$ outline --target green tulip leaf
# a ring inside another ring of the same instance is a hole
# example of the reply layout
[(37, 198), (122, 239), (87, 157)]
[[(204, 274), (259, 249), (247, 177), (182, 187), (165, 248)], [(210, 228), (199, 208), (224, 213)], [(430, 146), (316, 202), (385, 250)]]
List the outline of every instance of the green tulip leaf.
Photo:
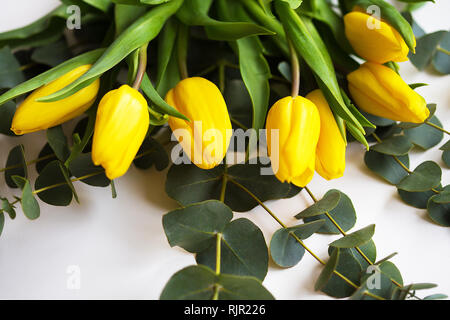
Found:
[(164, 24), (167, 19), (176, 12), (182, 3), (182, 0), (172, 0), (172, 1), (162, 4), (153, 8), (148, 12), (136, 21), (121, 34), (117, 38), (106, 50), (103, 54), (85, 74), (64, 88), (46, 97), (43, 97), (37, 100), (43, 102), (53, 102), (63, 99), (88, 86), (104, 73), (109, 70), (127, 57), (130, 53), (139, 48), (153, 39), (158, 35)]
[(10, 168), (5, 171), (5, 180), (7, 185), (11, 188), (17, 188), (15, 181), (11, 178), (14, 176), (18, 176), (22, 177), (26, 179), (28, 176), (27, 164), (26, 163), (24, 151), (24, 145), (18, 145), (12, 149), (9, 154), (7, 160), (6, 164), (6, 168)]
[[(351, 199), (347, 195), (343, 193), (338, 190), (332, 190), (328, 191), (325, 197), (331, 193), (335, 192), (339, 192), (340, 196), (338, 204), (331, 210), (327, 211), (330, 217), (339, 225), (342, 230), (347, 231), (351, 229), (355, 224), (357, 219), (355, 210), (352, 203)], [(318, 231), (318, 233), (331, 234), (340, 234), (339, 230), (333, 223), (324, 213), (320, 215), (307, 217), (303, 219), (306, 222), (314, 221), (320, 219), (326, 220), (322, 227)]]
[(162, 300), (212, 300), (215, 294), (215, 287), (218, 291), (217, 298), (219, 300), (274, 300), (273, 296), (263, 286), (260, 281), (253, 277), (247, 277), (224, 274), (217, 275), (209, 268), (202, 266), (189, 266), (179, 271), (173, 275), (162, 291), (160, 298)]
[(175, 246), (179, 246), (192, 253), (197, 253), (207, 249), (211, 246), (215, 244), (217, 233), (222, 233), (227, 225), (231, 220), (233, 216), (231, 209), (221, 202), (216, 200), (211, 200), (194, 204), (172, 211), (163, 216), (163, 225), (166, 236), (171, 247)]
[[(397, 163), (393, 156), (386, 155), (370, 150), (365, 153), (364, 160), (367, 167), (375, 173), (390, 183), (395, 185), (399, 183), (403, 178), (405, 178), (408, 174), (401, 165)], [(409, 167), (409, 159), (408, 155), (396, 157), (407, 167)]]
[(338, 248), (352, 248), (357, 247), (363, 245), (369, 241), (370, 241), (374, 234), (375, 230), (375, 225), (372, 224), (364, 228), (349, 234), (333, 242), (329, 245)]
[(326, 220), (318, 220), (312, 222), (299, 225), (294, 227), (286, 228), (282, 228), (276, 231), (273, 235), (270, 244), (270, 252), (272, 259), (278, 266), (286, 268), (294, 266), (300, 262), (305, 252), (304, 247), (292, 236), (294, 235), (302, 240), (307, 238), (317, 231), (323, 224)]
[(438, 164), (434, 162), (430, 161), (426, 161), (421, 164), (409, 175), (404, 178), (397, 184), (397, 188), (403, 190), (411, 192), (422, 192), (430, 190), (439, 186), (441, 181), (442, 171)]
[(40, 87), (53, 81), (74, 69), (80, 66), (87, 64), (91, 64), (95, 62), (100, 56), (104, 51), (104, 49), (96, 49), (73, 58), (39, 75), (16, 86), (0, 96), (0, 108), (6, 102), (19, 96), (34, 90)]
[[(221, 237), (221, 261), (220, 259), (221, 272), (241, 276), (253, 276), (263, 281), (268, 271), (268, 249), (263, 235), (260, 229), (253, 223), (249, 220), (244, 218), (240, 218), (226, 225)], [(201, 252), (197, 253), (196, 258), (197, 263), (203, 265), (207, 266), (214, 270), (216, 267), (216, 240), (212, 240), (209, 247)]]

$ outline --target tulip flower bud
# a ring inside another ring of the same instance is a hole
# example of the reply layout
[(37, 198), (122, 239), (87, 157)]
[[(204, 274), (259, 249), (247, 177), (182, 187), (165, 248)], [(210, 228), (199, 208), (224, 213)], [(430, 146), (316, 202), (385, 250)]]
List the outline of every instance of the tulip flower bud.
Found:
[(197, 77), (192, 77), (180, 81), (176, 86), (168, 92), (165, 99), (167, 103), (191, 120), (189, 121), (174, 117), (170, 117), (168, 123), (174, 135), (180, 143), (184, 151), (191, 161), (200, 168), (205, 169), (211, 169), (221, 163), (226, 154), (232, 134), (232, 127), (226, 104), (220, 91), (215, 84), (203, 78)]
[(408, 86), (396, 72), (385, 66), (370, 62), (366, 62), (358, 69), (347, 75), (350, 93), (359, 108), (371, 114), (397, 121), (420, 123), (424, 122), (429, 115), (429, 111), (426, 105), (426, 100)]
[[(269, 111), (266, 122), (268, 149), (270, 153), (272, 167), (277, 178), (282, 182), (292, 183), (298, 186), (303, 187), (309, 183), (314, 175), (316, 147), (318, 142), (320, 131), (320, 118), (318, 110), (314, 103), (304, 97), (298, 96), (294, 98), (289, 96), (278, 101), (273, 105)], [(278, 140), (274, 139), (277, 135), (273, 131), (278, 132)], [(278, 150), (278, 154), (273, 154), (273, 150)], [(273, 144), (279, 144), (274, 148)]]
[(315, 169), (317, 173), (327, 180), (335, 179), (343, 176), (345, 168), (345, 158), (346, 144), (338, 127), (333, 114), (322, 92), (318, 89), (309, 93), (305, 98), (315, 103), (320, 115), (320, 135), (316, 151)]
[(409, 49), (404, 40), (397, 30), (385, 22), (363, 12), (358, 11), (354, 11), (344, 15), (345, 34), (355, 52), (365, 60), (382, 64), (391, 61), (398, 62), (407, 61)]
[(127, 85), (122, 85), (119, 89), (113, 90), (107, 93), (101, 100), (98, 108), (94, 133), (92, 151), (92, 159), (94, 164), (103, 166), (106, 172), (107, 177), (112, 180), (125, 174), (135, 157), (146, 135), (149, 125), (149, 118), (148, 105), (146, 99), (136, 90)]
[(38, 102), (34, 100), (47, 96), (58, 91), (71, 83), (88, 71), (91, 65), (84, 65), (78, 67), (55, 80), (47, 84), (36, 90), (26, 98), (16, 111), (13, 119), (11, 129), (16, 135), (20, 135), (50, 128), (56, 126), (74, 118), (82, 114), (91, 107), (95, 100), (99, 90), (100, 80), (98, 79), (88, 86), (68, 97), (58, 101), (48, 103)]

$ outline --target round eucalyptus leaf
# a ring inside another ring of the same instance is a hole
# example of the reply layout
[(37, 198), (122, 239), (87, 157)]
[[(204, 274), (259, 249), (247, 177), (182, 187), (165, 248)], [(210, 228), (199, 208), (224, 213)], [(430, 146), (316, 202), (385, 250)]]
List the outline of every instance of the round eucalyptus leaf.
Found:
[(389, 300), (390, 300), (394, 292), (397, 287), (393, 284), (391, 278), (383, 272), (376, 266), (369, 269), (362, 273), (361, 282), (361, 286), (351, 297), (352, 300), (378, 300), (373, 297), (366, 294), (367, 293)]
[(450, 150), (444, 150), (442, 155), (442, 159), (444, 163), (445, 163), (447, 167), (450, 167)]
[[(422, 149), (426, 150), (431, 148), (438, 144), (443, 138), (443, 132), (430, 126), (426, 124), (423, 124), (417, 127), (404, 130), (404, 135), (409, 138), (412, 143)], [(432, 116), (428, 121), (442, 128), (442, 124), (436, 116)]]
[(395, 265), (395, 264), (389, 261), (385, 261), (378, 265), (381, 271), (381, 272), (388, 276), (391, 279), (395, 281), (401, 285), (403, 285), (403, 279), (399, 270)]
[(16, 215), (15, 208), (13, 205), (11, 205), (7, 199), (1, 199), (1, 203), (2, 203), (0, 212), (2, 210), (8, 214), (11, 219), (15, 219)]
[[(339, 202), (335, 208), (328, 212), (332, 219), (339, 225), (342, 230), (347, 231), (351, 229), (355, 225), (357, 218), (355, 210), (353, 206), (352, 202), (348, 196), (342, 192), (338, 190), (334, 190), (340, 192), (340, 197)], [(304, 218), (304, 222), (308, 222), (316, 220), (321, 219), (325, 220), (325, 222), (318, 231), (319, 233), (330, 234), (338, 234), (341, 232), (339, 230), (328, 217), (324, 214), (316, 216)], [(327, 192), (334, 191), (331, 190)]]
[(0, 107), (0, 133), (3, 134), (11, 136), (15, 136), (14, 132), (10, 130), (12, 122), (16, 109), (16, 105), (13, 101), (9, 101)]
[(397, 189), (399, 195), (404, 202), (414, 207), (421, 209), (426, 209), (428, 201), (431, 196), (435, 195), (435, 193), (431, 190), (423, 192), (410, 192), (399, 189)]
[(138, 155), (134, 161), (134, 164), (140, 169), (148, 169), (155, 165), (155, 168), (159, 171), (164, 170), (169, 164), (169, 158), (166, 151), (163, 147), (159, 142), (152, 138), (147, 138), (149, 139), (145, 139), (138, 153)]
[(170, 212), (163, 216), (163, 227), (170, 246), (179, 246), (190, 252), (200, 252), (215, 244), (217, 233), (222, 233), (226, 226), (231, 220), (233, 216), (231, 209), (221, 202), (216, 200), (211, 200), (194, 204)]
[(316, 291), (322, 290), (327, 283), (328, 283), (337, 267), (339, 259), (340, 251), (338, 247), (337, 249), (333, 251), (329, 259), (322, 270), (316, 282), (314, 287)]
[[(377, 255), (376, 248), (374, 241), (371, 238), (371, 240), (364, 244), (360, 246), (357, 247), (371, 263), (372, 264), (374, 264), (376, 260)], [(347, 250), (352, 253), (355, 258), (355, 260), (356, 258), (364, 270), (365, 269), (369, 266), (369, 264), (360, 252), (355, 248), (342, 248), (339, 250), (343, 251), (347, 251)], [(337, 249), (336, 248), (332, 246), (329, 246), (328, 250), (328, 254), (331, 255), (334, 249), (335, 250)]]
[(5, 219), (4, 213), (0, 211), (0, 237), (2, 233), (4, 227)]
[(321, 215), (326, 212), (333, 210), (340, 202), (341, 194), (338, 190), (331, 190), (326, 193), (324, 197), (312, 205), (295, 216), (298, 220), (299, 219), (316, 216)]
[[(39, 198), (43, 201), (51, 205), (58, 206), (67, 206), (71, 203), (73, 195), (71, 188), (67, 185), (66, 180), (62, 171), (58, 160), (54, 160), (47, 165), (42, 171), (36, 180), (35, 185), (35, 189)], [(47, 187), (51, 187), (51, 188), (41, 191), (39, 190), (47, 188)], [(57, 185), (55, 188), (50, 186)]]
[(69, 157), (70, 153), (66, 137), (61, 126), (58, 126), (50, 128), (47, 131), (47, 139), (48, 143), (52, 149), (59, 160), (64, 161)]
[(219, 290), (218, 295), (218, 300), (274, 300), (273, 296), (262, 285), (260, 281), (252, 277), (239, 276), (224, 274), (217, 275), (209, 268), (202, 266), (189, 266), (179, 271), (173, 275), (165, 286), (160, 297), (161, 300), (212, 300), (216, 289)]
[(393, 136), (375, 145), (371, 146), (371, 150), (384, 154), (391, 155), (399, 156), (407, 154), (411, 150), (413, 146), (407, 137), (403, 136)]
[[(238, 275), (253, 276), (261, 280), (265, 279), (268, 269), (268, 249), (263, 235), (260, 229), (253, 223), (249, 219), (241, 218), (231, 222), (227, 225), (222, 233), (221, 242), (221, 272), (229, 274)], [(197, 263), (207, 266), (214, 270), (216, 266), (216, 241), (212, 240), (209, 248), (197, 254), (196, 259)]]
[(434, 196), (428, 200), (428, 204), (427, 208), (428, 214), (431, 220), (440, 225), (446, 227), (450, 227), (450, 203), (437, 203), (433, 201)]
[(433, 202), (442, 204), (449, 203), (450, 203), (450, 185), (448, 185), (442, 189), (439, 194), (435, 194), (434, 192)]
[(13, 167), (5, 171), (5, 180), (7, 185), (11, 188), (17, 188), (17, 184), (13, 181), (12, 176), (19, 176), (27, 179), (28, 174), (27, 170), (27, 166), (24, 153), (24, 145), (17, 145), (10, 151), (7, 160), (6, 164), (6, 168)]
[(330, 243), (330, 247), (331, 246), (338, 248), (352, 248), (360, 246), (368, 242), (373, 237), (375, 230), (375, 225), (373, 224), (362, 229), (358, 230)]
[(38, 203), (34, 196), (30, 183), (28, 180), (20, 176), (13, 176), (12, 178), (16, 185), (22, 189), (22, 194), (21, 203), (22, 209), (26, 217), (31, 220), (37, 219), (40, 215), (40, 208)]
[[(91, 153), (82, 153), (70, 163), (69, 168), (71, 173), (77, 178), (83, 178), (80, 181), (89, 185), (99, 187), (105, 187), (109, 186), (111, 182), (106, 176), (102, 167), (94, 165), (92, 161)], [(90, 175), (94, 175), (84, 179), (83, 177), (89, 176)]]
[(440, 167), (435, 162), (431, 161), (426, 161), (421, 164), (410, 174), (404, 178), (397, 184), (397, 188), (403, 190), (411, 192), (422, 192), (430, 190), (439, 186), (441, 181), (442, 171)]
[(411, 54), (409, 57), (412, 64), (420, 70), (422, 70), (431, 62), (432, 58), (436, 51), (436, 48), (448, 31), (437, 31), (432, 33), (426, 34), (422, 36), (417, 39), (416, 51), (415, 54)]
[(272, 259), (279, 267), (291, 267), (296, 265), (302, 258), (305, 252), (304, 247), (291, 235), (294, 234), (302, 240), (307, 238), (317, 231), (325, 221), (323, 220), (319, 220), (311, 222), (285, 229), (285, 228), (278, 229), (273, 235), (270, 244), (270, 251)]
[[(401, 165), (397, 163), (394, 157), (370, 150), (365, 153), (364, 160), (367, 167), (375, 173), (390, 183), (395, 185), (408, 175), (408, 174)], [(396, 157), (407, 167), (409, 167), (409, 159), (408, 155)]]
[[(246, 192), (229, 180), (232, 179), (245, 187), (262, 201), (291, 197), (298, 193), (300, 189), (288, 183), (282, 183), (273, 175), (262, 175), (261, 171), (264, 167), (260, 164), (239, 164), (228, 167), (225, 172), (225, 166), (221, 165), (209, 170), (201, 169), (192, 164), (182, 164), (178, 165), (172, 165), (167, 174), (166, 187), (166, 193), (171, 197), (183, 205), (214, 199), (219, 200), (223, 185), (226, 182), (224, 202), (234, 211), (243, 212), (251, 210), (259, 204)], [(225, 174), (228, 178), (224, 181)]]
[[(336, 267), (336, 271), (337, 271), (355, 284), (359, 286), (360, 276), (362, 271), (362, 267), (350, 249), (339, 249), (339, 257), (338, 262)], [(337, 298), (343, 298), (351, 296), (355, 292), (355, 288), (347, 283), (347, 282), (340, 277), (333, 273), (329, 280), (321, 290), (323, 292), (329, 296)]]
[(55, 155), (53, 150), (50, 145), (47, 142), (45, 145), (41, 150), (38, 157), (40, 160), (36, 164), (36, 171), (37, 171), (39, 175), (45, 167), (56, 158), (56, 155)]
[[(435, 69), (439, 72), (443, 74), (449, 74), (450, 72), (450, 60), (449, 55), (445, 53), (440, 51), (436, 51), (432, 62)], [(450, 51), (450, 32), (447, 31), (445, 35), (442, 38), (439, 44), (439, 46), (445, 50)]]

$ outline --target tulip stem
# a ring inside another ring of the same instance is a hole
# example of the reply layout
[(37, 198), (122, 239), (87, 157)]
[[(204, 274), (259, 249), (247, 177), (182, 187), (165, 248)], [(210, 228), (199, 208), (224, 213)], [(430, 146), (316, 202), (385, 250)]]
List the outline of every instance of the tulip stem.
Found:
[(178, 66), (181, 79), (185, 79), (188, 78), (187, 57), (188, 47), (189, 31), (189, 27), (185, 25), (180, 23), (179, 25), (178, 32), (177, 48), (178, 62)]
[(140, 87), (147, 67), (147, 51), (148, 43), (144, 44), (139, 50), (139, 64), (137, 74), (134, 82), (132, 86), (134, 89), (139, 90)]
[(295, 98), (299, 95), (300, 85), (300, 66), (298, 56), (290, 40), (288, 40), (291, 58), (292, 86), (291, 96)]
[(450, 132), (441, 127), (438, 126), (431, 122), (427, 120), (428, 121), (423, 122), (426, 124), (434, 128), (447, 134), (448, 135), (450, 135)]
[[(229, 177), (228, 176), (228, 180), (244, 191), (256, 201), (270, 215), (285, 229), (289, 231), (289, 229), (268, 207), (255, 195), (248, 189), (240, 183)], [(289, 232), (289, 235), (293, 237), (308, 253), (312, 255), (320, 264), (324, 265), (327, 263), (320, 258), (310, 249), (306, 246), (302, 240), (293, 232)], [(335, 274), (351, 286), (355, 288), (359, 287), (346, 277), (340, 273), (336, 269), (332, 272)]]

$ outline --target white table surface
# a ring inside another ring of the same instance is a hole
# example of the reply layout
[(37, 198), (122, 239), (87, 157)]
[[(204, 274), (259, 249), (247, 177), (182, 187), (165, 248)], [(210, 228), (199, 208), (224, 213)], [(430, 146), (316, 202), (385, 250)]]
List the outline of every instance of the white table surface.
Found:
[[(161, 173), (155, 170), (139, 171), (132, 167), (127, 174), (116, 181), (118, 199), (112, 200), (109, 188), (97, 188), (75, 183), (82, 203), (63, 208), (41, 204), (41, 217), (35, 221), (26, 220), (19, 208), (17, 218), (12, 221), (7, 218), (4, 230), (0, 240), (0, 299), (157, 299), (166, 283), (175, 272), (186, 266), (195, 264), (194, 256), (178, 248), (170, 248), (163, 231), (161, 220), (162, 215), (176, 207), (176, 203), (164, 194), (165, 171)], [(450, 277), (448, 272), (450, 264), (450, 230), (433, 224), (426, 217), (426, 211), (408, 206), (401, 201), (394, 187), (384, 182), (368, 170), (363, 163), (364, 150), (361, 145), (351, 144), (348, 150), (346, 176), (328, 183), (317, 175), (309, 186), (319, 197), (329, 189), (338, 188), (349, 195), (357, 211), (358, 220), (355, 229), (376, 223), (375, 241), (379, 258), (398, 252), (392, 260), (400, 269), (406, 283), (417, 282), (432, 282), (440, 285), (437, 289), (420, 293), (440, 292), (450, 294)], [(280, 269), (271, 263), (264, 284), (278, 299), (328, 299), (325, 295), (313, 291), (314, 282), (322, 268), (307, 252), (301, 262), (291, 269)], [(401, 63), (401, 73), (407, 83), (425, 82), (431, 84), (418, 90), (428, 101), (438, 103), (437, 114), (446, 128), (450, 129), (450, 95), (449, 76), (438, 76), (433, 71), (419, 72), (408, 62)], [(20, 27), (40, 17), (57, 5), (58, 0), (3, 0), (0, 12), (0, 32)], [(450, 10), (450, 2), (441, 0), (436, 5), (430, 4), (413, 14), (427, 32), (450, 28), (447, 17)], [(27, 160), (35, 159), (44, 143), (44, 133), (40, 132), (18, 138), (0, 137), (0, 164), (4, 164), (10, 149), (21, 142), (25, 145)], [(305, 192), (291, 199), (266, 202), (286, 223), (297, 223), (293, 216), (312, 202)], [(247, 217), (260, 226), (268, 242), (278, 225), (259, 207), (247, 213), (238, 213), (234, 217)], [(327, 245), (338, 236), (314, 235), (305, 242), (322, 258), (327, 258)], [(411, 168), (426, 160), (433, 160), (442, 165), (441, 152), (435, 148), (425, 153), (411, 152)], [(78, 266), (81, 273), (81, 288), (75, 291), (67, 288), (69, 266)], [(6, 187), (2, 176), (0, 186), (0, 195), (11, 197), (15, 194)], [(443, 169), (443, 184), (450, 184), (449, 169)], [(32, 178), (34, 182), (36, 175), (33, 167)]]

